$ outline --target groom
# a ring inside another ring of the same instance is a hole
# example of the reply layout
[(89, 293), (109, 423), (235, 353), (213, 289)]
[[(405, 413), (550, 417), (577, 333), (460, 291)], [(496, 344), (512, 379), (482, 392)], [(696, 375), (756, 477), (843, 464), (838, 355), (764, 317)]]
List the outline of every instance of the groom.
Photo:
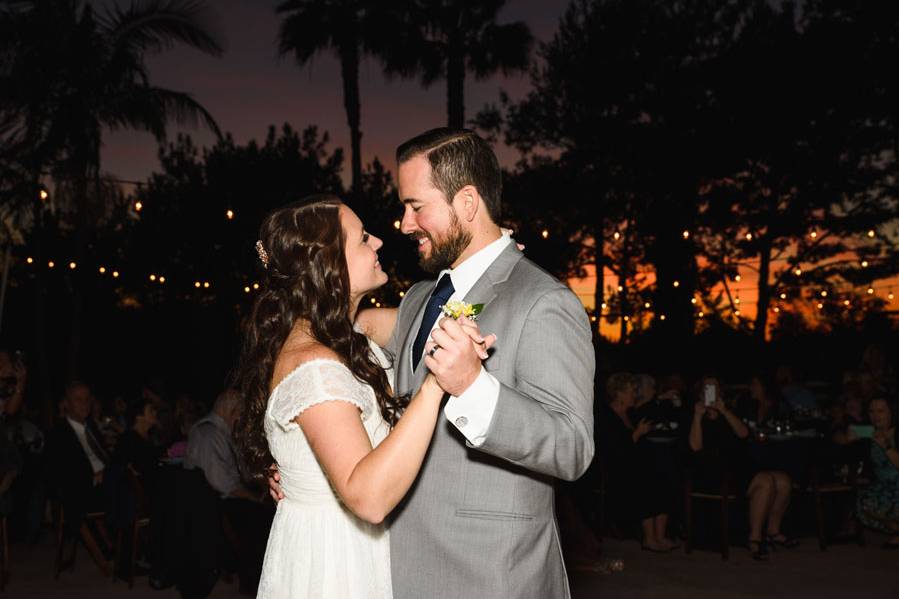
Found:
[[(569, 289), (528, 260), (500, 229), (501, 170), (490, 145), (471, 131), (440, 128), (428, 131), (402, 144), (397, 151), (399, 196), (404, 206), (401, 230), (416, 241), (421, 265), (438, 279), (417, 283), (404, 296), (387, 349), (394, 355), (397, 393), (415, 393), (429, 368), (449, 394), (418, 480), (392, 516), (390, 531), (394, 598), (562, 598), (570, 596), (554, 513), (554, 479), (574, 480), (584, 473), (593, 458), (593, 381), (595, 365), (590, 328), (583, 306)], [(455, 334), (452, 321), (439, 330), (438, 307), (451, 299), (484, 306), (477, 320), (482, 331), (499, 335), (490, 357), (482, 364), (467, 336)]]

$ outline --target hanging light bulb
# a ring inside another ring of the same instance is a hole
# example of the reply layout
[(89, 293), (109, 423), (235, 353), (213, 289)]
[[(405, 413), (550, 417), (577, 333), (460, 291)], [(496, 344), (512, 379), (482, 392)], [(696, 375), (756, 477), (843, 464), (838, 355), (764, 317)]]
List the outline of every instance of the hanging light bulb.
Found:
[(118, 278), (119, 276), (119, 272), (114, 270), (112, 274), (113, 278)]
[(683, 239), (687, 240), (690, 236), (690, 234), (688, 230), (684, 230), (682, 233)]
[(697, 305), (697, 298), (693, 297), (692, 299), (691, 297), (691, 303), (695, 305), (696, 303)]
[(811, 239), (816, 239), (818, 235), (816, 231), (812, 231), (810, 234)]
[(802, 272), (801, 268), (799, 268), (797, 267), (794, 272), (795, 275), (797, 276), (801, 276)]
[(48, 268), (52, 268), (51, 269), (55, 267), (55, 262), (51, 260), (51, 261), (48, 262)]
[(887, 297), (888, 297), (888, 299), (892, 301), (894, 299), (894, 295), (892, 291), (893, 290), (890, 290)]
[(848, 307), (852, 303), (848, 300), (844, 300), (844, 305)]
[(870, 238), (874, 238), (876, 233), (874, 233), (876, 232), (872, 229), (867, 232), (867, 236)]
[(624, 289), (622, 285), (618, 285), (617, 287), (617, 291), (620, 292), (622, 292)]
[(605, 310), (606, 308), (607, 310), (607, 303), (603, 302), (601, 305), (601, 309)]
[(107, 269), (103, 266), (100, 266), (99, 269), (98, 268), (100, 274), (105, 274), (106, 270)]
[(229, 220), (233, 220), (233, 219), (235, 215), (234, 211), (230, 209), (229, 208), (226, 212), (226, 218)]
[(751, 241), (753, 237), (752, 233), (747, 233), (745, 236), (745, 237), (747, 241)]
[(28, 257), (27, 256), (26, 261), (28, 264), (33, 264), (34, 261), (32, 257)]
[(156, 281), (156, 275), (154, 274), (150, 274), (149, 276), (149, 280), (152, 281)]
[(195, 281), (194, 285), (196, 289), (201, 287), (201, 285), (200, 281)]
[(739, 305), (741, 300), (739, 296), (736, 296), (734, 300), (734, 303), (737, 305)]
[(779, 313), (780, 310), (779, 307), (775, 306), (773, 309), (773, 310), (775, 313)]
[(867, 268), (869, 264), (867, 260), (863, 260), (861, 263), (861, 265), (863, 268)]
[(401, 298), (405, 296), (405, 292), (404, 291), (400, 291), (399, 293), (399, 297), (401, 297)]
[(549, 236), (549, 231), (545, 229), (541, 232), (541, 235), (543, 239), (547, 239)]
[(652, 306), (651, 305), (649, 302), (645, 302), (644, 305), (645, 308), (648, 309)]
[(828, 293), (826, 290), (822, 290), (820, 293), (821, 297), (827, 297)]
[(734, 313), (735, 316), (739, 317), (740, 315), (740, 310), (735, 310)]
[(247, 293), (251, 292), (250, 291), (250, 287), (249, 286), (245, 286), (244, 288), (244, 292)]
[(395, 220), (393, 224), (394, 228), (397, 230), (399, 230), (401, 226), (401, 221), (399, 220)]
[(741, 280), (741, 275), (737, 274), (734, 278), (735, 282), (740, 282)]
[(48, 191), (46, 189), (42, 188), (39, 191), (39, 198), (41, 201), (45, 201), (48, 199), (49, 195)]
[(160, 284), (164, 284), (166, 280), (167, 279), (163, 276), (160, 276), (159, 279), (158, 278)]
[(704, 313), (705, 312), (701, 311), (698, 314), (699, 319), (704, 317)]
[(675, 280), (674, 282), (673, 280), (673, 287), (678, 288), (680, 285), (679, 281)]
[(210, 283), (207, 281), (203, 283), (203, 287), (208, 289), (210, 287)]
[(665, 321), (666, 319), (666, 315), (664, 314), (662, 314), (659, 316), (660, 320)]
[(142, 202), (139, 200), (135, 202), (134, 207), (134, 208), (136, 212), (140, 212), (142, 210), (143, 206)]
[(787, 295), (785, 293), (781, 293), (779, 297), (782, 299), (782, 300), (787, 298)]
[(252, 287), (254, 290), (258, 290), (260, 286), (259, 285), (258, 283), (254, 282), (252, 286)]
[(623, 318), (624, 321), (627, 322), (630, 320), (629, 317), (630, 316), (625, 315)]
[(870, 295), (874, 293), (874, 291), (873, 287), (869, 287), (867, 290), (867, 293)]
[(617, 241), (618, 240), (619, 240), (621, 235), (620, 234), (617, 230), (613, 234), (613, 239)]
[(816, 308), (820, 310), (823, 309), (823, 303), (818, 303)]
[(77, 266), (76, 262), (72, 261), (68, 265), (70, 269), (74, 270)]

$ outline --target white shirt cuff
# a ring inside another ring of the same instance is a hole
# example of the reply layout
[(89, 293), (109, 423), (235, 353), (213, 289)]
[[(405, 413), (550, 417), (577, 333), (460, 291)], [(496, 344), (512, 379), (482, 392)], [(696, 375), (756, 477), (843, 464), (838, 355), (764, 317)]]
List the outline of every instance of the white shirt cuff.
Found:
[(498, 380), (487, 372), (482, 366), (479, 375), (471, 385), (459, 396), (451, 396), (444, 408), (444, 415), (466, 438), (471, 445), (476, 447), (483, 444), (497, 405), (500, 389), (500, 384)]

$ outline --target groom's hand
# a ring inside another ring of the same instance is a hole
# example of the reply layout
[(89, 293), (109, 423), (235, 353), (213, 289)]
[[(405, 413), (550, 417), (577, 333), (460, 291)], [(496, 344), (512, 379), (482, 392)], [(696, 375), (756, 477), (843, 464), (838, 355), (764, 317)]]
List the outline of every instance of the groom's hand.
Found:
[(474, 382), (481, 370), (481, 359), (471, 337), (458, 322), (450, 318), (442, 318), (439, 327), (432, 332), (431, 337), (438, 347), (436, 351), (425, 354), (425, 363), (428, 368), (435, 376), (441, 387), (450, 395), (459, 396)]
[(276, 503), (284, 498), (283, 490), (280, 485), (280, 474), (277, 467), (277, 464), (273, 463), (269, 470), (268, 482), (269, 486), (269, 493)]

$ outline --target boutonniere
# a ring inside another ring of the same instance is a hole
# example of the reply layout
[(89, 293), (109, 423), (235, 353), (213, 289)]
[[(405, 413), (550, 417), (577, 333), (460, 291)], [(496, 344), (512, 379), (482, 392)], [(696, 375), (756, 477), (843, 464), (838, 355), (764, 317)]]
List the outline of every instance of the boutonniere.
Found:
[(461, 301), (453, 300), (440, 307), (443, 314), (446, 316), (457, 320), (463, 316), (467, 317), (471, 320), (477, 320), (477, 317), (482, 311), (484, 304), (471, 304)]

